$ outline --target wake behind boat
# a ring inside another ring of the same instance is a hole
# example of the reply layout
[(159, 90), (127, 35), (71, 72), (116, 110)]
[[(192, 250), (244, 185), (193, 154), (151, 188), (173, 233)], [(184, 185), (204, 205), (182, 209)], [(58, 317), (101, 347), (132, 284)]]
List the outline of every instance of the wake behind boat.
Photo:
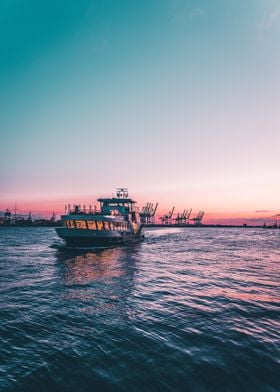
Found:
[(63, 239), (68, 246), (97, 246), (95, 247), (109, 246), (138, 241), (143, 238), (142, 232), (142, 226), (139, 213), (135, 201), (128, 197), (128, 192), (126, 188), (119, 188), (115, 197), (109, 198), (99, 198), (98, 201), (100, 204), (100, 211), (92, 211), (91, 207), (87, 210), (79, 205), (74, 205), (72, 209), (68, 206), (67, 214), (61, 216), (63, 227), (57, 227), (56, 231), (59, 237)]

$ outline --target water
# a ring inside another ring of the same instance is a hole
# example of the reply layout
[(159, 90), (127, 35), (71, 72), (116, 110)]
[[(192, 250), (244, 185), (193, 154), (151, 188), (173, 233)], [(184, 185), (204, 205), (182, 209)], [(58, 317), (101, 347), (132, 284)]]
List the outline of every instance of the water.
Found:
[(0, 228), (0, 391), (216, 391), (280, 391), (280, 320), (279, 316), (280, 302), (280, 231), (254, 229), (158, 229), (146, 231), (146, 241), (133, 246), (98, 251), (58, 249), (59, 242), (53, 228)]

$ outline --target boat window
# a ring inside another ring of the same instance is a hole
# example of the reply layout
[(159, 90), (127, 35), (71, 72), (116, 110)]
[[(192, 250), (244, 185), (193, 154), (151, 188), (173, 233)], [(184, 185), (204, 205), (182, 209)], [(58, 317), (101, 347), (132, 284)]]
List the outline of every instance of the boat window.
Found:
[(101, 221), (96, 221), (97, 229), (98, 230), (103, 230), (103, 222)]
[(87, 221), (88, 227), (88, 228), (92, 230), (96, 230), (96, 222), (94, 221)]
[(127, 231), (127, 229), (128, 227), (126, 222), (119, 222), (114, 224), (115, 226), (115, 230), (126, 231)]
[(103, 222), (104, 224), (104, 229), (106, 230), (110, 230), (109, 222), (105, 221)]
[(116, 230), (124, 231), (127, 230), (127, 224), (124, 222), (119, 222), (117, 223), (116, 224)]
[(67, 220), (66, 222), (66, 226), (69, 228), (75, 228), (75, 225), (73, 220)]
[(85, 229), (87, 228), (86, 223), (85, 221), (80, 221), (76, 220), (75, 222), (76, 224), (76, 228), (81, 229)]

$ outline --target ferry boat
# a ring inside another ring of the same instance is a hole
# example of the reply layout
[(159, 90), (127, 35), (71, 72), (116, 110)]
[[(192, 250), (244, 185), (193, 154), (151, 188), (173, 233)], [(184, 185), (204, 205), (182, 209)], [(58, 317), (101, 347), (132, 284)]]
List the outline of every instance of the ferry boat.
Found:
[(116, 195), (111, 198), (99, 198), (100, 210), (92, 210), (91, 206), (88, 211), (85, 206), (75, 205), (71, 208), (69, 204), (66, 210), (66, 214), (61, 216), (62, 227), (57, 227), (56, 231), (59, 237), (63, 239), (68, 246), (93, 246), (100, 247), (128, 243), (138, 241), (143, 238), (142, 231), (142, 226), (139, 213), (135, 201), (128, 197), (128, 192), (126, 188), (118, 188)]

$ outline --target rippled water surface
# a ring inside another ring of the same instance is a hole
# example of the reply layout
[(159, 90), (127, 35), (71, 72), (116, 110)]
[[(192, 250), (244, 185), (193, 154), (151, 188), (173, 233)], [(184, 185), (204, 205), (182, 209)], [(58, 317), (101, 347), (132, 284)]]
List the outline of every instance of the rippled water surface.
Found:
[(147, 229), (145, 242), (132, 246), (97, 251), (64, 249), (57, 246), (60, 242), (52, 228), (9, 228), (0, 228), (0, 391), (213, 391), (280, 391), (280, 324), (279, 320), (280, 298), (280, 230), (244, 229)]

